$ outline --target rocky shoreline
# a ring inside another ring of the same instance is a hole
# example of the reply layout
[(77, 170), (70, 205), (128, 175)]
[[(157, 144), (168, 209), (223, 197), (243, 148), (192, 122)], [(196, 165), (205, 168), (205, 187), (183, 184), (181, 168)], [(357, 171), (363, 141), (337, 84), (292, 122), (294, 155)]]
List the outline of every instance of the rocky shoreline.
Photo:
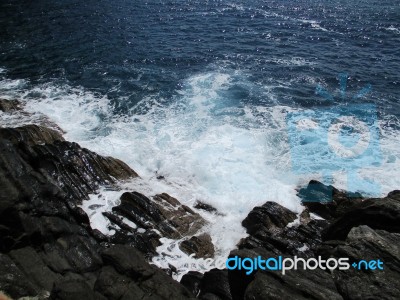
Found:
[[(296, 270), (283, 275), (279, 272), (259, 270), (248, 276), (244, 270), (212, 270), (203, 274), (194, 271), (184, 275), (180, 283), (172, 279), (173, 265), (166, 271), (149, 264), (161, 237), (175, 239), (187, 237), (180, 245), (180, 249), (189, 254), (195, 253), (197, 257), (213, 257), (214, 249), (210, 237), (200, 230), (207, 223), (195, 209), (215, 210), (206, 204), (199, 203), (193, 210), (167, 194), (145, 195), (135, 192), (121, 193), (120, 204), (104, 214), (117, 233), (109, 237), (90, 227), (90, 219), (79, 205), (102, 186), (118, 190), (117, 182), (137, 177), (137, 173), (120, 160), (101, 156), (64, 139), (56, 126), (25, 125), (17, 128), (0, 128), (0, 299), (110, 299), (114, 300), (147, 299), (312, 299), (400, 299), (400, 191), (394, 191), (380, 199), (365, 199), (360, 195), (349, 195), (332, 187), (314, 181), (298, 192), (306, 208), (300, 216), (272, 201), (252, 210), (242, 223), (248, 234), (231, 253), (229, 257), (292, 257), (313, 258), (320, 256), (324, 259), (346, 257), (352, 262), (361, 259), (381, 259), (385, 266), (384, 271), (361, 270), (333, 271), (318, 269), (312, 271)], [(0, 100), (0, 110), (5, 114), (13, 114), (22, 109), (17, 101)], [(330, 195), (334, 198), (332, 202), (318, 203), (306, 201), (315, 198), (323, 200)]]

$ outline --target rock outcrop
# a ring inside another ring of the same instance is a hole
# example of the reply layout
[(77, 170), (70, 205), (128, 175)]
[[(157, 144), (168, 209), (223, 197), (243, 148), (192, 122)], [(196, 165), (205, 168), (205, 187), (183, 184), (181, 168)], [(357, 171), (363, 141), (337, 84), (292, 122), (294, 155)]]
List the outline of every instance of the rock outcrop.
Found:
[[(308, 202), (304, 190), (302, 195), (304, 202), (308, 209), (302, 213), (294, 224), (295, 214), (275, 203), (269, 202), (260, 207), (256, 207), (243, 222), (250, 236), (239, 243), (239, 249), (232, 251), (229, 257), (254, 258), (260, 256), (265, 258), (281, 256), (283, 257), (316, 258), (326, 259), (347, 257), (350, 264), (362, 260), (380, 259), (385, 265), (385, 270), (357, 270), (352, 267), (348, 270), (323, 270), (319, 268), (313, 271), (300, 269), (288, 272), (284, 275), (279, 271), (259, 270), (247, 276), (244, 270), (230, 270), (228, 273), (232, 299), (398, 299), (400, 292), (398, 284), (400, 277), (399, 262), (400, 258), (399, 227), (400, 222), (399, 207), (400, 193), (396, 191), (381, 199), (362, 199), (360, 195), (351, 195), (313, 180), (306, 189), (318, 187), (319, 197), (323, 191), (333, 192), (333, 200), (324, 203)], [(308, 218), (309, 211), (328, 218), (328, 220)]]
[[(157, 205), (138, 193), (122, 194), (124, 209), (139, 219), (143, 219), (143, 226), (149, 229), (140, 236), (131, 234), (135, 239), (129, 239), (121, 235), (113, 241), (96, 230), (92, 230), (86, 214), (79, 205), (101, 186), (117, 189), (116, 181), (134, 178), (138, 176), (131, 168), (121, 161), (110, 157), (104, 157), (65, 140), (58, 131), (38, 125), (26, 125), (18, 128), (0, 128), (0, 291), (13, 299), (24, 297), (36, 297), (35, 299), (188, 299), (194, 297), (188, 290), (170, 277), (162, 270), (150, 265), (145, 257), (147, 249), (154, 249), (154, 245), (138, 248), (148, 242), (152, 232), (159, 237), (152, 229), (163, 229), (162, 233), (172, 232), (178, 236), (177, 232), (194, 234), (204, 221), (199, 215), (182, 208), (172, 224), (163, 215)], [(0, 108), (4, 111), (12, 111), (20, 108), (20, 104), (10, 103), (0, 100)], [(177, 199), (174, 206), (181, 206)], [(184, 219), (179, 225), (179, 218)], [(193, 221), (190, 226), (189, 219)]]
[[(161, 237), (181, 240), (179, 248), (188, 254), (195, 253), (197, 257), (210, 258), (215, 253), (210, 235), (200, 231), (207, 222), (197, 213), (166, 193), (151, 197), (135, 192), (121, 192), (120, 204), (104, 214), (117, 232), (111, 237), (91, 228), (88, 216), (80, 207), (81, 203), (102, 186), (118, 190), (118, 181), (134, 178), (138, 176), (129, 166), (117, 159), (104, 157), (65, 140), (59, 130), (40, 125), (26, 125), (14, 128), (0, 128), (0, 299), (19, 299), (25, 297), (32, 299), (109, 299), (113, 300), (160, 299), (258, 300), (265, 299), (400, 299), (400, 191), (394, 191), (380, 199), (365, 199), (359, 194), (350, 194), (314, 181), (298, 192), (306, 209), (299, 215), (272, 201), (252, 210), (242, 223), (248, 234), (231, 253), (230, 257), (250, 258), (289, 257), (329, 259), (347, 257), (351, 263), (364, 259), (380, 259), (384, 264), (384, 270), (325, 270), (318, 268), (314, 270), (291, 270), (284, 275), (279, 271), (257, 270), (246, 276), (246, 270), (212, 270), (206, 273), (190, 272), (182, 277), (181, 283), (174, 281), (166, 272), (148, 263), (148, 256), (153, 255)], [(0, 100), (0, 109), (5, 113), (13, 113), (21, 109), (21, 103)], [(213, 207), (199, 202), (196, 208), (219, 214)]]

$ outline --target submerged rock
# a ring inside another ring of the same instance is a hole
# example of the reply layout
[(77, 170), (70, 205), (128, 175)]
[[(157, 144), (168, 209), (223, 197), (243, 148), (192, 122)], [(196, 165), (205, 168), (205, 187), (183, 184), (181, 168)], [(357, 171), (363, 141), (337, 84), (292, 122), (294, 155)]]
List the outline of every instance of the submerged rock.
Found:
[(219, 214), (217, 209), (211, 205), (200, 201), (197, 201), (195, 205), (194, 204), (194, 208), (201, 210), (208, 211), (206, 212), (212, 213)]
[(22, 106), (20, 102), (16, 100), (14, 100), (0, 99), (0, 111), (6, 112), (10, 112), (23, 109), (22, 108)]

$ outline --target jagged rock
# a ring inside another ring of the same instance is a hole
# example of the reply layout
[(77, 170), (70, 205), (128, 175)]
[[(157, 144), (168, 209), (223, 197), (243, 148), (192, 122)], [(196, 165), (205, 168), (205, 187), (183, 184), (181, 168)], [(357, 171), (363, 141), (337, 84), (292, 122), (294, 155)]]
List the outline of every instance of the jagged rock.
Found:
[[(6, 142), (2, 146), (4, 154), (8, 154), (6, 158), (7, 164), (4, 160), (0, 167), (11, 176), (10, 180), (18, 181), (14, 170), (21, 170), (28, 180), (36, 182), (48, 182), (62, 190), (72, 199), (78, 200), (85, 199), (89, 193), (94, 193), (100, 185), (110, 185), (114, 183), (116, 179), (122, 180), (139, 176), (125, 164), (119, 160), (107, 157), (103, 157), (86, 149), (82, 148), (77, 144), (63, 141), (61, 136), (56, 131), (33, 125), (30, 125), (18, 128), (9, 128), (0, 130), (0, 139), (11, 142), (11, 144)], [(11, 153), (15, 158), (11, 160), (10, 155)], [(30, 190), (28, 186), (23, 189)], [(24, 183), (21, 179), (19, 182)]]
[[(384, 199), (364, 199), (316, 182), (299, 192), (308, 208), (299, 216), (272, 201), (254, 209), (243, 222), (249, 234), (230, 255), (244, 257), (275, 257), (279, 255), (307, 257), (348, 257), (352, 260), (381, 258), (385, 264), (385, 272), (358, 271), (354, 270), (329, 272), (317, 269), (313, 271), (290, 271), (284, 276), (278, 271), (259, 271), (247, 276), (243, 270), (213, 270), (202, 275), (190, 273), (182, 277), (182, 285), (176, 282), (162, 270), (150, 265), (143, 254), (153, 254), (161, 236), (178, 239), (192, 237), (180, 243), (181, 250), (205, 257), (212, 256), (213, 248), (208, 235), (195, 235), (207, 223), (200, 215), (167, 194), (158, 194), (151, 199), (139, 193), (124, 193), (120, 205), (111, 213), (104, 214), (116, 229), (115, 236), (106, 236), (90, 228), (88, 216), (78, 205), (102, 185), (115, 186), (116, 181), (136, 177), (136, 173), (119, 160), (103, 157), (72, 143), (64, 141), (59, 131), (35, 125), (29, 125), (18, 128), (0, 128), (0, 240), (0, 290), (13, 298), (30, 297), (34, 299), (80, 299), (193, 299), (195, 295), (203, 299), (376, 299), (398, 299), (400, 294), (398, 286), (400, 270), (399, 241), (400, 191), (393, 191)], [(12, 111), (19, 107), (0, 100), (0, 110)], [(309, 212), (318, 214), (327, 220), (313, 220)], [(122, 218), (126, 218), (138, 225), (133, 228)], [(310, 202), (313, 197), (324, 201)], [(326, 197), (330, 192), (332, 201)], [(212, 208), (206, 208), (211, 212), (216, 213)], [(200, 205), (197, 209), (206, 209)], [(323, 231), (325, 242), (321, 238)]]
[(247, 300), (260, 300), (269, 299), (273, 300), (310, 299), (335, 299), (339, 300), (343, 299), (336, 289), (335, 284), (330, 274), (322, 270), (306, 271), (300, 269), (294, 272), (289, 272), (283, 276), (280, 272), (257, 272), (254, 280), (250, 283), (245, 292), (244, 299)]
[(204, 275), (202, 273), (194, 271), (189, 271), (188, 273), (183, 276), (180, 282), (183, 286), (185, 286), (188, 290), (192, 292), (192, 294), (196, 296), (196, 297), (200, 295), (201, 289), (201, 285), (202, 279)]
[(224, 300), (231, 300), (232, 298), (231, 291), (228, 278), (228, 271), (226, 270), (213, 269), (213, 270), (206, 272), (203, 277), (201, 281), (201, 288), (200, 299), (212, 299), (214, 298)]
[[(19, 128), (0, 129), (0, 188), (3, 192), (0, 197), (0, 251), (6, 252), (13, 249), (31, 244), (40, 244), (44, 236), (61, 234), (60, 230), (78, 230), (76, 226), (70, 229), (63, 221), (89, 225), (89, 220), (87, 216), (79, 206), (81, 200), (87, 198), (89, 193), (95, 192), (100, 185), (114, 184), (116, 179), (126, 179), (138, 175), (122, 162), (111, 158), (105, 158), (80, 147), (76, 144), (63, 141), (61, 136), (55, 131), (32, 125)], [(61, 219), (44, 220), (35, 216), (53, 216)]]
[(389, 198), (400, 201), (400, 190), (395, 190), (391, 192), (386, 196)]
[(65, 141), (60, 132), (54, 130), (46, 127), (35, 125), (26, 125), (21, 127), (13, 128), (0, 128), (0, 138), (6, 139), (11, 141), (12, 143), (17, 144), (23, 142), (30, 146), (36, 145), (47, 144), (51, 144), (57, 141)]
[(263, 205), (259, 207), (255, 207), (243, 221), (242, 224), (247, 230), (248, 234), (253, 234), (259, 230), (265, 228), (271, 231), (275, 229), (279, 229), (283, 228), (288, 224), (293, 221), (297, 218), (296, 214), (285, 208), (277, 203), (273, 202), (268, 202)]
[(384, 270), (357, 270), (353, 267), (345, 271), (335, 270), (333, 274), (337, 288), (342, 295), (344, 299), (398, 299), (400, 294), (400, 288), (398, 284), (400, 280), (400, 234), (396, 233), (392, 233), (382, 230), (374, 230), (367, 226), (363, 225), (358, 227), (352, 228), (345, 241), (332, 241), (324, 243), (321, 247), (319, 254), (325, 258), (332, 257), (348, 257), (350, 264), (362, 260), (373, 260), (380, 259), (384, 264)]
[(80, 280), (70, 280), (66, 281), (63, 281), (56, 283), (51, 293), (50, 298), (52, 300), (74, 300), (78, 299), (97, 300), (106, 300), (106, 298), (100, 294), (93, 291), (90, 287), (87, 282)]
[(145, 279), (150, 277), (155, 274), (155, 269), (150, 266), (145, 260), (144, 256), (139, 252), (135, 249), (131, 247), (123, 245), (116, 245), (103, 251), (102, 256), (106, 264), (112, 265), (119, 273), (124, 274), (132, 278), (137, 279)]
[(93, 238), (89, 237), (86, 238), (79, 236), (72, 235), (74, 236), (67, 236), (57, 239), (56, 245), (66, 257), (69, 264), (75, 272), (79, 273), (83, 273), (97, 270), (102, 264), (102, 260), (98, 252), (99, 251), (97, 242)]
[(29, 280), (37, 286), (45, 291), (50, 292), (52, 288), (55, 281), (62, 276), (53, 272), (45, 265), (43, 261), (39, 255), (34, 249), (30, 247), (20, 249), (11, 251), (10, 256), (23, 272), (28, 276)]
[(40, 291), (39, 287), (35, 286), (30, 280), (16, 265), (7, 255), (0, 253), (0, 290), (4, 292), (13, 298), (17, 299), (21, 297), (32, 296), (39, 295)]
[[(265, 258), (291, 255), (306, 258), (314, 257), (315, 253), (322, 242), (320, 231), (329, 224), (324, 220), (312, 220), (309, 216), (307, 211), (302, 213), (299, 217), (299, 222), (292, 222), (298, 218), (296, 214), (276, 203), (270, 202), (266, 202), (263, 206), (254, 208), (243, 222), (250, 235), (239, 243), (239, 249), (231, 252), (230, 257), (238, 256), (244, 258), (248, 257), (253, 258), (260, 256)], [(292, 278), (288, 278), (286, 274), (283, 279), (277, 272), (256, 272), (247, 276), (244, 270), (230, 270), (228, 274), (233, 299), (280, 299), (278, 298), (287, 299), (294, 298), (305, 299), (306, 292), (314, 283), (314, 279), (304, 280), (304, 272), (300, 274), (295, 272), (291, 274)], [(331, 294), (332, 299), (341, 299), (335, 288), (334, 281), (324, 271), (319, 270), (317, 275), (324, 286), (319, 288), (321, 292), (327, 292), (327, 295)], [(310, 292), (309, 297), (312, 299), (318, 299), (318, 293)], [(304, 289), (296, 286), (296, 279), (304, 285)], [(291, 222), (292, 226), (288, 226)]]
[(107, 157), (103, 157), (86, 149), (82, 148), (75, 143), (63, 142), (57, 141), (49, 145), (37, 145), (29, 149), (24, 153), (30, 157), (32, 164), (35, 162), (34, 167), (47, 177), (52, 179), (65, 193), (72, 200), (87, 199), (88, 195), (97, 191), (98, 187), (115, 183), (115, 179), (120, 179), (122, 180), (130, 178), (137, 177), (137, 174), (121, 161)]
[[(122, 195), (120, 204), (112, 209), (112, 213), (107, 212), (103, 213), (114, 225), (118, 226), (118, 234), (110, 239), (115, 243), (119, 237), (128, 240), (144, 253), (155, 253), (155, 248), (161, 244), (158, 241), (161, 236), (173, 239), (177, 239), (197, 233), (207, 222), (198, 214), (194, 212), (188, 207), (182, 204), (176, 199), (164, 193), (153, 197), (153, 200), (137, 192), (127, 192)], [(123, 221), (124, 217), (135, 224), (138, 228), (132, 228)]]
[(298, 255), (304, 257), (313, 257), (316, 250), (322, 242), (321, 235), (321, 230), (327, 226), (326, 221), (320, 220), (312, 220), (306, 224), (300, 224), (290, 227), (285, 228), (279, 231), (273, 231), (273, 232), (262, 230), (242, 240), (238, 245), (239, 249), (243, 249), (264, 248), (276, 254)]
[(246, 228), (250, 236), (240, 241), (238, 248), (243, 249), (264, 248), (276, 254), (296, 255), (301, 249), (301, 256), (313, 256), (313, 251), (318, 247), (321, 242), (321, 236), (320, 231), (327, 226), (326, 221), (320, 220), (312, 220), (303, 213), (300, 215), (298, 224), (288, 227), (287, 225), (297, 219), (297, 215), (289, 210), (274, 202), (266, 202), (263, 206), (254, 208), (242, 223)]
[(207, 223), (199, 214), (195, 212), (187, 206), (182, 204), (176, 199), (165, 193), (154, 196), (153, 198), (165, 219), (169, 220), (173, 225), (174, 229), (179, 233), (176, 237), (189, 236), (195, 234), (200, 229)]
[(154, 266), (149, 265), (145, 260), (143, 255), (138, 251), (132, 247), (121, 245), (116, 245), (103, 251), (102, 256), (106, 264), (113, 266), (118, 272), (135, 280), (139, 284), (137, 285), (144, 294), (151, 299), (150, 295), (155, 295), (154, 299), (174, 299), (183, 299), (194, 298), (192, 294), (185, 288), (162, 271)]
[(315, 180), (311, 180), (306, 188), (300, 189), (298, 195), (302, 200), (303, 205), (307, 207), (309, 211), (316, 214), (325, 219), (330, 220), (342, 215), (352, 208), (353, 206), (362, 201), (362, 195), (358, 193), (350, 193), (339, 190), (330, 185), (329, 186)]
[(214, 256), (214, 246), (212, 242), (211, 238), (209, 234), (203, 233), (203, 234), (196, 236), (194, 236), (189, 239), (185, 240), (180, 243), (179, 248), (184, 252), (190, 255), (194, 253), (196, 258), (210, 258)]
[(392, 232), (400, 233), (400, 201), (397, 200), (392, 197), (387, 197), (380, 199), (368, 199), (358, 204), (351, 210), (346, 213), (341, 217), (337, 219), (323, 232), (322, 236), (324, 240), (345, 240), (348, 234), (352, 228), (362, 225), (367, 225), (374, 229), (380, 229)]
[(141, 289), (139, 287), (136, 283), (132, 282), (129, 285), (127, 290), (125, 294), (119, 299), (124, 300), (142, 299), (144, 300), (157, 299), (161, 299), (161, 298), (157, 296), (152, 294), (150, 295), (147, 294)]
[[(279, 271), (255, 271), (251, 274), (247, 275), (245, 270), (230, 270), (228, 274), (233, 300), (246, 299), (338, 299), (342, 299), (335, 286), (335, 283), (329, 273), (322, 270), (305, 271), (302, 269), (289, 271), (284, 275)], [(251, 258), (255, 258), (259, 256), (263, 258), (277, 257), (277, 255), (263, 248), (236, 250), (231, 252), (230, 257)]]
[(95, 284), (95, 291), (99, 292), (110, 300), (117, 300), (121, 298), (128, 291), (131, 280), (127, 277), (118, 273), (112, 266), (103, 267), (99, 275)]

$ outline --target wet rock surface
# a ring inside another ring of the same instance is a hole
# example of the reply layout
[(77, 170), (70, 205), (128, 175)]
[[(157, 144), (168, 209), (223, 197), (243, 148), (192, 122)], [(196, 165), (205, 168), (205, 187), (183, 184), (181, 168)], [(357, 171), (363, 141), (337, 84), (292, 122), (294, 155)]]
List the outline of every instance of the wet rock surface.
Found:
[[(232, 251), (229, 257), (255, 258), (260, 256), (264, 258), (275, 257), (291, 257), (324, 259), (348, 257), (350, 264), (364, 260), (373, 260), (380, 259), (384, 264), (384, 270), (359, 270), (351, 266), (349, 270), (325, 270), (318, 268), (313, 271), (300, 269), (289, 271), (284, 275), (279, 271), (259, 270), (247, 276), (244, 270), (232, 270), (228, 272), (230, 286), (233, 299), (399, 299), (400, 290), (397, 284), (400, 274), (399, 262), (400, 258), (399, 225), (400, 224), (399, 207), (399, 191), (393, 191), (386, 197), (379, 199), (363, 199), (358, 195), (349, 195), (330, 186), (326, 186), (313, 180), (306, 189), (314, 193), (312, 197), (329, 192), (333, 200), (322, 203), (307, 201), (307, 193), (301, 192), (306, 209), (295, 222), (289, 223), (296, 217), (284, 208), (275, 203), (268, 202), (261, 207), (254, 208), (243, 222), (250, 236), (239, 243), (239, 249)], [(310, 211), (328, 219), (314, 219), (309, 217)]]
[(16, 100), (14, 100), (0, 99), (0, 111), (8, 113), (11, 112), (22, 109), (22, 106), (20, 102)]
[[(116, 230), (115, 236), (107, 236), (91, 228), (89, 218), (79, 205), (101, 186), (117, 189), (117, 181), (138, 177), (136, 173), (121, 161), (99, 155), (63, 139), (59, 131), (38, 125), (27, 125), (15, 128), (0, 128), (0, 291), (13, 299), (28, 297), (35, 299), (111, 299), (120, 300), (143, 299), (270, 299), (400, 299), (400, 261), (400, 191), (394, 191), (381, 199), (363, 199), (359, 194), (350, 194), (314, 181), (298, 192), (306, 209), (299, 215), (273, 202), (268, 202), (252, 210), (242, 223), (249, 235), (240, 241), (237, 248), (232, 250), (230, 257), (252, 258), (269, 257), (332, 258), (348, 257), (351, 263), (364, 259), (381, 259), (385, 270), (321, 270), (306, 271), (302, 269), (289, 271), (284, 275), (279, 271), (258, 270), (247, 276), (244, 270), (213, 270), (204, 273), (190, 272), (178, 283), (162, 270), (148, 263), (148, 257), (153, 255), (161, 237), (181, 240), (179, 246), (182, 251), (204, 258), (213, 257), (214, 249), (210, 236), (198, 232), (207, 223), (199, 214), (166, 193), (151, 197), (135, 192), (122, 193), (119, 205), (105, 215)], [(20, 104), (0, 100), (0, 111), (11, 112), (20, 109)], [(217, 213), (212, 207), (201, 205), (197, 209)], [(324, 219), (314, 218), (314, 213)]]
[(179, 246), (181, 250), (189, 255), (194, 254), (196, 258), (210, 258), (214, 257), (214, 246), (212, 242), (212, 240), (209, 234), (204, 233), (197, 236), (194, 236), (186, 240), (182, 241), (180, 245)]
[[(130, 239), (120, 234), (120, 244), (112, 243), (110, 238), (91, 228), (88, 216), (79, 206), (91, 193), (95, 193), (101, 185), (116, 188), (117, 180), (130, 179), (139, 176), (123, 162), (109, 157), (103, 157), (76, 144), (65, 141), (58, 131), (37, 125), (28, 125), (15, 128), (0, 128), (0, 291), (11, 298), (32, 297), (36, 299), (188, 299), (195, 298), (187, 289), (167, 275), (162, 270), (150, 265), (145, 257), (147, 247), (137, 250), (136, 246), (147, 243), (151, 234), (160, 237), (150, 230)], [(156, 204), (146, 202), (145, 196), (137, 195), (126, 195), (122, 198), (141, 216), (146, 216), (150, 222), (148, 227), (162, 229), (162, 233), (170, 232), (163, 222), (168, 223)], [(0, 101), (2, 110), (11, 110), (16, 108)], [(171, 231), (178, 235), (177, 226), (171, 226)], [(182, 231), (181, 235), (191, 231), (189, 222), (186, 231)], [(194, 214), (193, 221), (200, 219), (200, 215)]]

